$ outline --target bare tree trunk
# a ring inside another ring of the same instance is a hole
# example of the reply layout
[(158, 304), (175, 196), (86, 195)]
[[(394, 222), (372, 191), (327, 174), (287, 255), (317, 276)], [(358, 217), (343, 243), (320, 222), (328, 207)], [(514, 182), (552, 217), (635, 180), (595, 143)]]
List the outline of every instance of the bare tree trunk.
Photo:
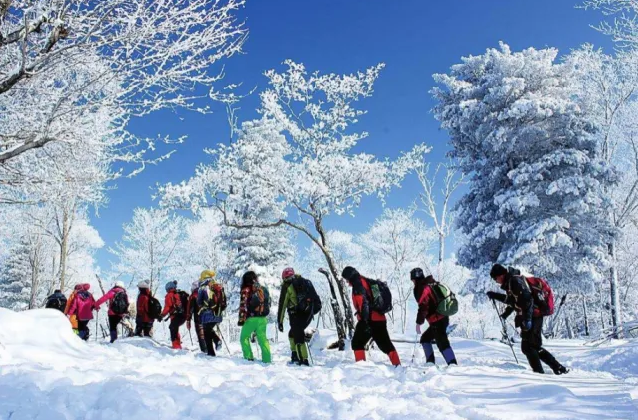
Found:
[(567, 335), (569, 339), (573, 339), (574, 337), (573, 329), (572, 328), (571, 321), (569, 313), (566, 313), (565, 316), (565, 321), (567, 333)]
[(338, 349), (342, 351), (345, 349), (345, 341), (346, 337), (345, 324), (343, 317), (340, 310), (336, 293), (335, 288), (330, 277), (330, 274), (326, 271), (320, 268), (320, 272), (326, 276), (329, 286), (331, 294), (331, 298), (330, 301), (332, 310), (338, 337)]
[[(611, 242), (609, 245), (609, 255), (611, 259), (610, 278), (610, 294), (612, 326), (616, 332), (620, 328), (622, 321), (619, 293), (617, 263), (615, 242)], [(620, 338), (620, 333), (614, 332), (614, 338)]]
[(439, 232), (438, 237), (439, 235), (439, 243), (438, 258), (438, 262), (440, 265), (443, 261), (445, 248), (445, 235), (443, 232)]
[(40, 257), (41, 245), (40, 238), (36, 238), (37, 243), (35, 243), (31, 254), (29, 263), (31, 271), (31, 288), (28, 309), (33, 309), (37, 307), (37, 303), (36, 301), (39, 287), (40, 277), (39, 279)]
[(587, 308), (587, 304), (585, 295), (581, 295), (582, 300), (582, 304), (583, 314), (585, 333), (585, 337), (590, 335), (589, 326), (588, 312)]
[(60, 290), (64, 290), (65, 286), (66, 270), (67, 254), (68, 250), (69, 224), (69, 215), (66, 207), (63, 211), (62, 228), (60, 246), (60, 265), (59, 276)]

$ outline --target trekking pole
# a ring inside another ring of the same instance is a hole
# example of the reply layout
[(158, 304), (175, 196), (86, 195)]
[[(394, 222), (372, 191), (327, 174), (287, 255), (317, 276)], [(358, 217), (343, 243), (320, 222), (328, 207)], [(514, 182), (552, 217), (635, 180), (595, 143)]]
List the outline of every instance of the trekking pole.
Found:
[(515, 359), (517, 364), (519, 363), (518, 359), (516, 355), (512, 344), (509, 335), (508, 335), (506, 326), (505, 322), (503, 318), (501, 318), (498, 308), (494, 300), (492, 300), (493, 305), (497, 314), (497, 316), (501, 323), (503, 329), (502, 332), (503, 338), (507, 340), (507, 342), (510, 347)]
[(417, 345), (419, 342), (419, 335), (417, 332), (415, 339), (415, 343), (413, 347), (412, 358), (411, 356), (411, 361), (410, 365), (413, 365), (416, 352)]
[(96, 314), (96, 322), (95, 339), (96, 343), (98, 340), (98, 335), (99, 327), (98, 329), (99, 323), (99, 311), (97, 311)]
[(231, 353), (225, 340), (220, 327), (218, 323), (217, 327), (219, 335), (227, 350), (229, 354), (230, 357)]
[(192, 339), (191, 331), (190, 329), (186, 329), (188, 330), (188, 334), (191, 342), (191, 345), (194, 346), (194, 343)]

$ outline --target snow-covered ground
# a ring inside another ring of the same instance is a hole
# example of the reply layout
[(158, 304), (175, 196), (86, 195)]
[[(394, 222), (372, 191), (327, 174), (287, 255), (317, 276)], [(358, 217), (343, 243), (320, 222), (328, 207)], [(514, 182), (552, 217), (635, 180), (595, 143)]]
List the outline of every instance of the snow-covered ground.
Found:
[(82, 343), (70, 330), (64, 316), (51, 310), (40, 310), (18, 313), (0, 309), (0, 419), (135, 419), (139, 420), (236, 418), (247, 419), (376, 419), (411, 418), (445, 419), (464, 418), (517, 419), (535, 418), (603, 418), (626, 419), (638, 418), (638, 343), (625, 342), (617, 345), (593, 348), (576, 341), (551, 343), (549, 347), (559, 359), (575, 369), (567, 376), (537, 375), (514, 363), (509, 347), (489, 341), (452, 340), (461, 366), (450, 368), (424, 367), (421, 352), (411, 365), (412, 344), (398, 344), (404, 366), (397, 369), (390, 366), (385, 355), (373, 349), (370, 362), (354, 364), (351, 352), (323, 352), (319, 349), (326, 338), (316, 340), (313, 350), (315, 365), (306, 369), (285, 365), (289, 355), (285, 342), (273, 346), (274, 363), (270, 366), (242, 361), (237, 344), (231, 343), (231, 357), (224, 351), (220, 357), (212, 359), (196, 352), (176, 351), (148, 339), (124, 339), (112, 345), (99, 342)]

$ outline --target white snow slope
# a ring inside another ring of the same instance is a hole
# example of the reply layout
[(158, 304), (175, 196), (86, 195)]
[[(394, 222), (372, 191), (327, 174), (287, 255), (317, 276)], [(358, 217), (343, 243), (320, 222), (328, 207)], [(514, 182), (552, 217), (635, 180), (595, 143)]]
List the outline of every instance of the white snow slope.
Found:
[(412, 344), (397, 345), (404, 365), (397, 369), (390, 366), (385, 355), (376, 350), (371, 351), (371, 361), (354, 364), (351, 352), (320, 351), (319, 339), (313, 351), (315, 365), (308, 368), (286, 366), (289, 354), (286, 344), (273, 345), (273, 362), (270, 366), (242, 361), (237, 344), (231, 344), (231, 357), (224, 351), (219, 358), (211, 358), (189, 350), (176, 351), (148, 339), (123, 339), (112, 345), (100, 342), (84, 343), (72, 333), (65, 318), (54, 310), (37, 310), (19, 313), (0, 309), (0, 420), (41, 419), (222, 419), (227, 418), (250, 419), (454, 419), (458, 418), (483, 419), (595, 418), (638, 419), (637, 342), (592, 349), (578, 341), (549, 345), (559, 359), (575, 368), (569, 376), (535, 375), (523, 365), (515, 365), (509, 348), (500, 343), (452, 340), (461, 366), (449, 368), (423, 367), (422, 351), (411, 365)]

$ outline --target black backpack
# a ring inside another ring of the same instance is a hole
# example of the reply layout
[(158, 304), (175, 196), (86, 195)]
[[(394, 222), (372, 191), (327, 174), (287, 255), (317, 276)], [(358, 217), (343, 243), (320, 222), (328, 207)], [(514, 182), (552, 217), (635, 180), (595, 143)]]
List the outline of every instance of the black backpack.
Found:
[(128, 313), (129, 304), (128, 297), (126, 291), (120, 289), (115, 295), (112, 302), (111, 307), (112, 312), (118, 315), (122, 315)]
[(148, 313), (149, 317), (153, 319), (157, 319), (161, 316), (162, 308), (160, 301), (154, 297), (149, 295), (148, 304)]
[(386, 282), (379, 280), (366, 279), (369, 285), (371, 293), (370, 308), (374, 311), (383, 314), (390, 312), (393, 308), (392, 301), (392, 295), (390, 290)]
[(181, 306), (175, 309), (174, 313), (177, 314), (185, 314), (188, 306), (189, 294), (186, 292), (182, 290), (178, 290), (177, 293), (181, 303)]
[(65, 296), (61, 294), (54, 294), (50, 296), (49, 296), (46, 303), (45, 308), (55, 309), (64, 312), (66, 306), (67, 300)]
[(298, 313), (302, 313), (315, 315), (321, 311), (322, 305), (321, 300), (314, 287), (311, 281), (302, 277), (296, 277), (292, 280), (292, 284), (297, 296), (297, 304), (295, 310)]
[(264, 286), (256, 282), (253, 286), (253, 292), (248, 305), (249, 312), (251, 316), (268, 316), (270, 312), (271, 301), (268, 289)]

